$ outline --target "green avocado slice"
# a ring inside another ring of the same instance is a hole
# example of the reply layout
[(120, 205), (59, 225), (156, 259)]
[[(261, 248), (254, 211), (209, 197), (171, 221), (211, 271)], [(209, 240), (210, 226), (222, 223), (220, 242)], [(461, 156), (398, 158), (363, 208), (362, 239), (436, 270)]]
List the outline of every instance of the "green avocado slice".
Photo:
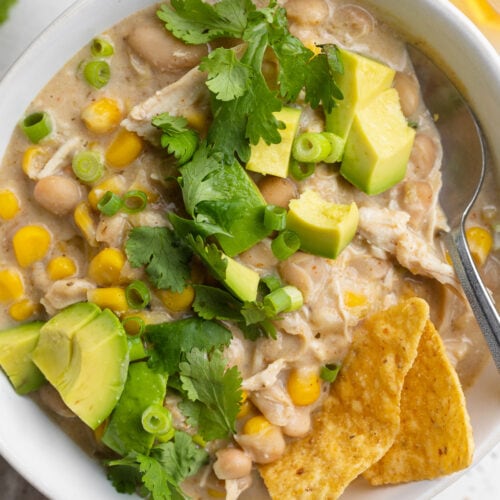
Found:
[(0, 366), (6, 374), (18, 394), (26, 394), (37, 389), (44, 383), (45, 379), (43, 375), (33, 362), (31, 357), (39, 338), (40, 330), (43, 326), (43, 322), (38, 321), (21, 325), (7, 329), (0, 332)]

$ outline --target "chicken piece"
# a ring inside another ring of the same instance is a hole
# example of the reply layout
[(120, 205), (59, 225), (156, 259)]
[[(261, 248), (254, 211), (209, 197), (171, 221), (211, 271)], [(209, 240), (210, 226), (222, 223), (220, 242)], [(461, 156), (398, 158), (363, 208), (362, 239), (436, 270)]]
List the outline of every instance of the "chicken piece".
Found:
[(58, 311), (74, 303), (88, 300), (87, 299), (87, 291), (91, 289), (95, 288), (95, 284), (83, 279), (68, 279), (55, 281), (49, 288), (44, 297), (40, 301), (45, 308), (48, 314), (52, 316)]
[(370, 244), (383, 250), (394, 256), (400, 264), (414, 274), (433, 278), (443, 284), (458, 288), (458, 284), (452, 267), (440, 258), (433, 247), (409, 227), (410, 216), (405, 212), (385, 208), (361, 207), (359, 211), (360, 215), (359, 230), (360, 235)]

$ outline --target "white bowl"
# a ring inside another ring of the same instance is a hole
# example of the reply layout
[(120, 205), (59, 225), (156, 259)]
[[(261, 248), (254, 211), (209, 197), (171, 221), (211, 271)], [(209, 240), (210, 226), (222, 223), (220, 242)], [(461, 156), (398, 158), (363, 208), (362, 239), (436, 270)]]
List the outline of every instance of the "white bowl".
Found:
[[(100, 465), (87, 457), (30, 399), (17, 396), (4, 376), (0, 376), (0, 453), (39, 490), (52, 499), (86, 500), (92, 498), (103, 500), (125, 497), (116, 493)], [(475, 111), (488, 138), (494, 163), (500, 166), (500, 141), (493, 140), (500, 129), (500, 113), (493, 113), (500, 101), (500, 60), (494, 50), (466, 17), (444, 0), (374, 0), (372, 2), (384, 17), (417, 42), (422, 40), (439, 61), (445, 61), (448, 68), (452, 68), (454, 78), (466, 91), (469, 102)], [(64, 62), (95, 35), (133, 12), (154, 2), (150, 0), (82, 0), (77, 2), (50, 26), (17, 62), (0, 83), (0, 158), (6, 147), (12, 130), (32, 99)], [(467, 391), (467, 401), (473, 425), (476, 444), (476, 462), (500, 440), (500, 386), (496, 369), (490, 364), (472, 388)], [(459, 473), (444, 479), (393, 487), (369, 488), (358, 482), (346, 492), (345, 498), (381, 499), (430, 498), (457, 479)]]

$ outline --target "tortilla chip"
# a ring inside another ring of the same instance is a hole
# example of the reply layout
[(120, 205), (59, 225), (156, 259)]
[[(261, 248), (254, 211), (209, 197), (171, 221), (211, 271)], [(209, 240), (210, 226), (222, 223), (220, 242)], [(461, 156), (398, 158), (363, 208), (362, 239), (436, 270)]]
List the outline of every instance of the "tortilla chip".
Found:
[(294, 498), (329, 499), (338, 498), (350, 482), (382, 457), (392, 445), (398, 432), (400, 420), (399, 410), (401, 393), (405, 377), (416, 357), (418, 344), (429, 315), (429, 305), (421, 299), (414, 298), (368, 318), (354, 334), (352, 345), (339, 376), (326, 399), (322, 410), (313, 419), (313, 431), (307, 437), (289, 444), (283, 456), (277, 461), (259, 468), (272, 499)]
[(362, 475), (374, 485), (431, 479), (457, 471), (469, 466), (472, 460), (473, 448), (472, 432), (463, 394), (457, 374), (447, 358), (441, 338), (429, 320), (420, 341), (417, 357), (405, 380), (401, 400), (401, 423), (400, 430), (393, 445), (383, 458)]

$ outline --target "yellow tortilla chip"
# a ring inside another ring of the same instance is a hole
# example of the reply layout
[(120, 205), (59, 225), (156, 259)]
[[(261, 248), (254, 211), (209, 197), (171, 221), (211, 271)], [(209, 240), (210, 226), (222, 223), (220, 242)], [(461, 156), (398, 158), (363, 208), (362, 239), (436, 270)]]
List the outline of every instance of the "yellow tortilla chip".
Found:
[(421, 299), (414, 298), (368, 318), (354, 334), (352, 345), (336, 383), (332, 387), (321, 412), (314, 416), (311, 435), (289, 444), (282, 459), (259, 468), (269, 493), (273, 499), (293, 498), (328, 499), (338, 498), (349, 483), (383, 456), (391, 446), (398, 432), (400, 419), (399, 414), (400, 400), (404, 379), (415, 359), (420, 338), (429, 316), (429, 305)]
[(457, 374), (447, 358), (443, 344), (439, 335), (432, 324), (428, 322), (419, 344), (417, 357), (405, 380), (401, 400), (401, 423), (400, 430), (393, 445), (383, 458), (362, 475), (374, 485), (431, 479), (457, 471), (469, 466), (472, 460), (473, 448), (472, 432), (463, 394)]

